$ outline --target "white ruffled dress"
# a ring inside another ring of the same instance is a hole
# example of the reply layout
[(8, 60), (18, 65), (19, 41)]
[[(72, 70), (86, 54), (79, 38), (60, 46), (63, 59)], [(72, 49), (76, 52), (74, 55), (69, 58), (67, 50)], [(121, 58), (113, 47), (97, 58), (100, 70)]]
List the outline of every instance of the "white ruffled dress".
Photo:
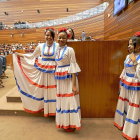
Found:
[(56, 106), (56, 127), (58, 128), (62, 128), (66, 129), (71, 128), (75, 128), (78, 130), (82, 129), (81, 128), (81, 113), (79, 97), (79, 89), (77, 75), (76, 78), (76, 85), (78, 90), (76, 96), (72, 91), (72, 73), (76, 73), (81, 71), (77, 63), (76, 64), (75, 53), (72, 47), (63, 46), (65, 47), (60, 47), (57, 52), (56, 55), (55, 59), (57, 64), (55, 75), (55, 78), (57, 82), (57, 92), (56, 101), (57, 99)]
[(125, 61), (124, 64), (124, 68), (122, 73), (120, 77), (121, 79), (120, 84), (121, 82), (121, 89), (120, 94), (118, 100), (116, 111), (115, 113), (114, 124), (117, 127), (121, 130), (123, 131), (123, 136), (126, 138), (130, 140), (133, 140), (140, 139), (140, 53), (136, 54), (135, 54), (138, 64), (135, 71), (132, 60), (129, 57), (129, 55), (127, 56)]
[(24, 54), (24, 57), (19, 57), (15, 55), (13, 55), (14, 73), (18, 89), (19, 89), (21, 98), (23, 105), (25, 111), (31, 113), (37, 113), (43, 110), (44, 110), (44, 115), (45, 117), (50, 116), (54, 116), (56, 113), (56, 88), (55, 71), (56, 67), (55, 56), (57, 50), (59, 46), (58, 43), (54, 42), (52, 46), (47, 46), (47, 44), (46, 43), (42, 43), (37, 46), (35, 50), (32, 54)]

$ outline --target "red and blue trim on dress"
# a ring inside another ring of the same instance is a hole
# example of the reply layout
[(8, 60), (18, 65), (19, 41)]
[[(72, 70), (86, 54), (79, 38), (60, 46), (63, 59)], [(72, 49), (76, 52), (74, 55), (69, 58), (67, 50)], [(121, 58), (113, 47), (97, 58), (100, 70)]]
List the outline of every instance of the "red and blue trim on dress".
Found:
[[(122, 86), (128, 90), (139, 91), (140, 89), (140, 82), (135, 82), (137, 83), (133, 82), (129, 82), (124, 79), (123, 80), (123, 76), (120, 81), (121, 86)], [(139, 104), (132, 103), (128, 100), (130, 99), (124, 98), (123, 99), (120, 95), (119, 97), (119, 101), (120, 100), (124, 102), (127, 102), (129, 105), (130, 106), (137, 108), (139, 108)], [(138, 125), (136, 124), (140, 123), (140, 119), (139, 119), (136, 121), (133, 120), (126, 117), (125, 121), (126, 121), (135, 125)], [(137, 135), (135, 138), (132, 138), (123, 133), (123, 136), (128, 139), (131, 140), (136, 140), (136, 139), (140, 140), (140, 137), (139, 139)], [(124, 112), (122, 112), (116, 109), (116, 111), (120, 116), (124, 116), (124, 114), (127, 115), (127, 113), (124, 109)], [(118, 129), (123, 130), (123, 125), (122, 127), (118, 125), (118, 124), (114, 122), (114, 124)], [(135, 75), (134, 74), (126, 73), (126, 76), (133, 78), (134, 78)], [(133, 67), (133, 65), (127, 64), (126, 63), (129, 59), (129, 58), (125, 61), (125, 64), (123, 64), (127, 67)], [(137, 62), (140, 58), (140, 56), (138, 56), (137, 58)]]
[[(18, 63), (21, 70), (24, 75), (29, 82), (30, 83), (35, 86), (39, 88), (46, 88), (44, 89), (52, 88), (56, 88), (56, 85), (50, 85), (46, 86), (44, 85), (40, 85), (36, 83), (31, 80), (30, 79), (25, 73), (22, 68), (20, 58), (21, 57), (17, 56), (18, 59)], [(16, 76), (15, 79), (18, 89), (20, 92), (22, 94), (27, 97), (37, 101), (42, 101), (43, 99), (44, 101), (44, 103), (55, 102), (56, 102), (56, 99), (48, 100), (44, 100), (45, 99), (43, 98), (45, 97), (38, 98), (31, 95), (27, 93), (22, 90), (21, 89), (17, 81)], [(40, 71), (46, 73), (55, 73), (55, 70), (45, 70), (41, 68), (52, 68), (50, 69), (56, 68), (56, 65), (50, 65), (48, 66), (42, 65), (38, 63), (38, 59), (36, 59), (35, 62), (34, 67)], [(45, 109), (43, 108), (38, 111), (35, 111), (29, 110), (25, 108), (24, 109), (25, 111), (29, 113), (38, 113), (42, 111), (43, 110)], [(45, 48), (44, 46), (43, 49), (43, 55), (48, 56), (46, 57), (52, 56), (54, 55), (55, 49), (55, 44), (54, 42), (53, 49), (53, 54), (49, 55), (45, 55), (44, 51), (45, 49)], [(43, 61), (55, 61), (55, 59), (47, 58), (42, 58)], [(50, 116), (54, 116), (57, 114), (55, 113), (50, 113), (48, 114), (44, 114), (45, 117)], [(45, 43), (44, 45), (45, 47)]]
[[(72, 74), (68, 73), (68, 71), (64, 71), (66, 72), (55, 72), (55, 79), (59, 80), (63, 80), (68, 78), (72, 78)], [(56, 58), (58, 57), (58, 53), (56, 53), (55, 61), (61, 61), (59, 60), (63, 59), (64, 54), (67, 48), (67, 45), (64, 49), (60, 58)], [(71, 65), (69, 64), (66, 65), (58, 66), (58, 68), (68, 67)], [(78, 73), (76, 73), (76, 76), (78, 76)]]

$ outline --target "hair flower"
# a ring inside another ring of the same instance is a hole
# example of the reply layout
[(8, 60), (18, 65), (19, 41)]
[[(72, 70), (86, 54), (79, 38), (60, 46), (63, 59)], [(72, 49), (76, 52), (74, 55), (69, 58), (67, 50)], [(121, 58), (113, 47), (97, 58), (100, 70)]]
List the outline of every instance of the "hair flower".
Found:
[(134, 36), (139, 37), (140, 37), (140, 31), (139, 31), (135, 33)]

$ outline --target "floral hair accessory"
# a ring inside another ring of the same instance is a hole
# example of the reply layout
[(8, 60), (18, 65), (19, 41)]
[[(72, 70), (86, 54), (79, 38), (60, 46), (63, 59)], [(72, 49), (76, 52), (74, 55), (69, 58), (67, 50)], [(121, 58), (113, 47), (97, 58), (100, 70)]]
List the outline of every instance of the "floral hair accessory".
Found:
[(54, 28), (52, 27), (47, 27), (45, 30), (44, 34), (45, 34), (47, 30), (52, 29), (54, 32)]
[(139, 31), (135, 33), (134, 36), (139, 37), (140, 37), (140, 31)]
[(58, 30), (58, 34), (61, 32), (65, 32), (66, 33), (68, 38), (70, 38), (70, 34), (71, 33), (67, 32), (67, 28), (59, 28)]
[(58, 31), (58, 33), (63, 32), (67, 32), (67, 29), (65, 28), (59, 28)]

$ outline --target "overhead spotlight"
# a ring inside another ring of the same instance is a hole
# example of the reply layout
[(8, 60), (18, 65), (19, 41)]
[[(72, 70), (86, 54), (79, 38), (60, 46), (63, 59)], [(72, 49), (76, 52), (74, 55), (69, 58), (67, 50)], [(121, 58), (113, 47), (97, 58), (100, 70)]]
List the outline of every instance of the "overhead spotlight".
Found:
[(40, 13), (40, 11), (41, 10), (37, 9), (37, 12)]
[(3, 13), (6, 15), (8, 15), (8, 13), (6, 12)]
[(22, 37), (24, 35), (24, 31), (21, 35)]
[(67, 7), (66, 9), (67, 13), (69, 11)]
[(13, 37), (14, 33), (13, 34), (12, 32), (11, 37)]
[(25, 11), (22, 10), (21, 12), (23, 13)]
[(110, 14), (108, 14), (108, 17), (110, 17)]

